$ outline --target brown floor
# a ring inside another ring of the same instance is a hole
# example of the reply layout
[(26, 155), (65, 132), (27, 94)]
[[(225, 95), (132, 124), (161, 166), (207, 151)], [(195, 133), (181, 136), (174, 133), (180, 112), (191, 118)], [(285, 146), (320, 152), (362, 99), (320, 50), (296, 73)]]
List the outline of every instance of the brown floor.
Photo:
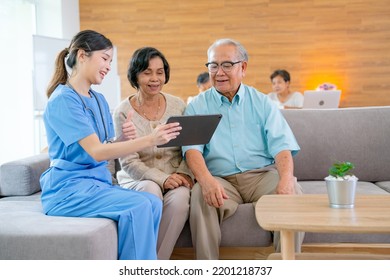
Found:
[[(262, 260), (267, 259), (268, 255), (274, 252), (273, 247), (258, 248), (256, 247), (220, 247), (220, 259), (225, 260), (237, 260), (235, 259), (244, 260), (258, 260), (256, 259)], [(194, 259), (194, 252), (192, 248), (175, 248), (173, 253), (171, 257), (172, 260), (189, 260)]]
[[(335, 244), (325, 244), (304, 244), (302, 247), (302, 253), (332, 254), (339, 254), (342, 259), (348, 258), (348, 254), (360, 255), (368, 255), (367, 259), (372, 258), (372, 255), (389, 255), (390, 259), (390, 244), (355, 244), (351, 243)], [(220, 260), (262, 260), (267, 259), (270, 254), (274, 253), (273, 246), (269, 247), (224, 247), (220, 248)], [(175, 248), (171, 258), (173, 260), (190, 260), (194, 259), (194, 252), (192, 248)], [(351, 259), (355, 259), (352, 255), (351, 255)]]

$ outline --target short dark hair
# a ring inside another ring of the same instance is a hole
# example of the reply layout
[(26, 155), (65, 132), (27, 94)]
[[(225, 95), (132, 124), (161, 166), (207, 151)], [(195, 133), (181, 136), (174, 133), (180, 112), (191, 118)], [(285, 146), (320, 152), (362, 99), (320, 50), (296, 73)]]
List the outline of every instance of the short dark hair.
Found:
[(201, 86), (200, 85), (208, 82), (209, 80), (209, 73), (207, 72), (202, 72), (204, 73), (200, 73), (197, 78), (197, 86)]
[(288, 71), (281, 69), (277, 69), (279, 70), (276, 70), (272, 73), (270, 77), (271, 81), (276, 77), (279, 76), (281, 76), (285, 82), (290, 82), (291, 78), (290, 80), (290, 75)]
[(155, 48), (151, 47), (143, 47), (136, 50), (133, 55), (130, 61), (127, 74), (127, 77), (130, 83), (133, 88), (137, 89), (139, 88), (138, 79), (138, 75), (142, 72), (148, 68), (150, 60), (155, 57), (160, 57), (163, 61), (165, 77), (165, 84), (168, 83), (170, 75), (170, 67), (168, 62), (165, 57), (160, 51)]

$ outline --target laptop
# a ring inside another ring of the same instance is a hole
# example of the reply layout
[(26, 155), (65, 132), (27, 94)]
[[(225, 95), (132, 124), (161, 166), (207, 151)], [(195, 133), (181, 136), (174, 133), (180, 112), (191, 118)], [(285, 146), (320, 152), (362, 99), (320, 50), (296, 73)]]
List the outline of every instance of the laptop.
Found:
[(304, 99), (303, 108), (306, 109), (308, 108), (313, 109), (325, 109), (338, 108), (341, 94), (341, 90), (308, 90), (304, 92)]
[(168, 119), (166, 123), (179, 122), (182, 129), (177, 137), (177, 138), (171, 140), (167, 143), (156, 147), (164, 147), (183, 146), (192, 145), (207, 144), (210, 140), (214, 133), (222, 117), (222, 114), (212, 114), (210, 115), (202, 115), (180, 116), (173, 116)]

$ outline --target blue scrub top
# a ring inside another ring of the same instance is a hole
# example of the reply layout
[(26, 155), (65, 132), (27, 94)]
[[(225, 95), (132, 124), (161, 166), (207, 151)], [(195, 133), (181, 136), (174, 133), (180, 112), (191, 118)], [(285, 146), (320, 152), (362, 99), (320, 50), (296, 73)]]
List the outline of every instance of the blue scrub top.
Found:
[[(49, 100), (43, 116), (47, 137), (49, 149), (49, 156), (51, 163), (50, 168), (41, 175), (42, 203), (46, 213), (58, 202), (79, 191), (88, 191), (88, 188), (98, 185), (103, 187), (111, 186), (112, 182), (110, 173), (107, 168), (107, 161), (97, 162), (79, 145), (78, 141), (96, 132), (102, 144), (106, 139), (105, 129), (103, 123), (103, 118), (106, 125), (107, 138), (111, 140), (114, 136), (114, 130), (112, 118), (109, 109), (108, 104), (103, 95), (94, 91), (92, 97), (87, 97), (79, 95), (73, 90), (65, 85), (59, 85), (52, 94)], [(80, 97), (85, 101), (85, 107), (80, 98)]]
[(202, 153), (208, 168), (212, 175), (217, 176), (226, 176), (264, 167), (273, 164), (275, 156), (280, 152), (284, 150), (290, 150), (294, 156), (300, 149), (298, 144), (290, 128), (282, 114), (274, 102), (264, 94), (249, 86), (242, 84), (231, 102), (224, 96), (217, 92), (215, 88), (213, 87), (193, 98), (189, 105), (186, 107), (185, 115), (207, 114), (217, 114), (221, 113), (223, 116), (216, 130), (209, 143), (205, 145), (182, 146), (183, 154), (190, 149), (196, 149)]

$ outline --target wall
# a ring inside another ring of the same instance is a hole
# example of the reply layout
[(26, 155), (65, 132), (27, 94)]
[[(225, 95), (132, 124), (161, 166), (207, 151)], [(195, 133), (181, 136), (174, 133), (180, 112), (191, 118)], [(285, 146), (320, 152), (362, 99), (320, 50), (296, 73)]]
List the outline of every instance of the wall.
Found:
[(271, 90), (269, 76), (275, 68), (286, 68), (292, 76), (292, 89), (302, 92), (306, 89), (313, 89), (322, 82), (336, 83), (342, 91), (342, 107), (362, 106), (390, 105), (390, 95), (388, 91), (390, 83), (390, 7), (387, 0), (340, 0), (336, 1), (314, 0), (267, 0), (219, 1), (199, 0), (193, 1), (171, 0), (162, 1), (144, 0), (140, 1), (130, 0), (79, 0), (80, 8), (80, 29), (90, 28), (100, 31), (109, 37), (118, 48), (118, 65), (121, 78), (122, 98), (135, 90), (130, 87), (126, 77), (128, 61), (135, 49), (148, 45), (156, 47), (165, 54), (171, 65), (172, 73), (170, 82), (164, 87), (164, 91), (186, 98), (197, 93), (195, 82), (197, 74), (207, 69), (204, 65), (207, 61), (206, 51), (210, 44), (218, 38), (229, 37), (237, 40), (244, 44), (250, 54), (248, 70), (244, 82), (266, 93)]
[(32, 101), (33, 97), (32, 92), (32, 83), (31, 66), (27, 62), (32, 62), (32, 43), (31, 36), (33, 27), (30, 23), (34, 21), (34, 7), (30, 2), (19, 0), (7, 0), (5, 1), (0, 1), (0, 34), (1, 38), (0, 53), (3, 54), (0, 69), (0, 82), (1, 86), (0, 103), (0, 125), (1, 129), (0, 146), (0, 164), (7, 161), (33, 154), (34, 148), (34, 125)]
[(80, 29), (79, 3), (78, 0), (34, 0), (36, 14), (35, 18), (36, 30), (30, 36), (33, 34), (38, 36), (33, 37), (34, 44), (32, 53), (33, 57), (31, 68), (33, 73), (34, 100), (33, 104), (34, 110), (34, 134), (35, 138), (34, 142), (35, 146), (34, 153), (36, 154), (46, 149), (47, 145), (46, 134), (43, 121), (43, 110), (47, 103), (46, 92), (47, 84), (51, 79), (54, 68), (55, 58), (60, 49), (68, 45), (65, 43), (70, 40)]
[(0, 126), (2, 130), (2, 136), (0, 140), (0, 164), (12, 160), (18, 159), (39, 153), (46, 144), (43, 125), (40, 113), (33, 109), (33, 70), (33, 34), (49, 36), (60, 38), (70, 38), (75, 32), (79, 31), (79, 5), (78, 0), (0, 0), (0, 33), (2, 40), (0, 46), (0, 52), (3, 56), (0, 71), (0, 82), (2, 86), (2, 93), (0, 97)]
[(50, 37), (68, 39), (72, 38), (73, 35), (80, 30), (79, 9), (79, 0), (36, 0), (32, 2), (34, 2), (36, 7), (36, 17), (35, 21), (36, 25), (36, 34)]

